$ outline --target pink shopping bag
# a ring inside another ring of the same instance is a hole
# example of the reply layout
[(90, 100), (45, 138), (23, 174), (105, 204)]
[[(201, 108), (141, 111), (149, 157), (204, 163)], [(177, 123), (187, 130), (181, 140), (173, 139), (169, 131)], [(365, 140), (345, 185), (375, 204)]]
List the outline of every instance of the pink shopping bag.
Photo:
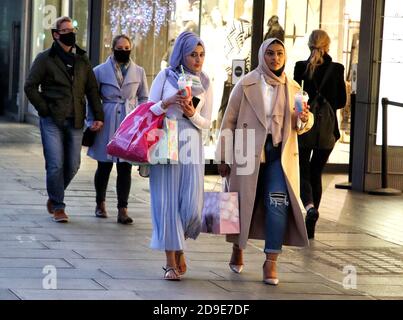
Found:
[(141, 104), (125, 118), (107, 146), (107, 154), (133, 162), (147, 164), (150, 160), (150, 154), (152, 147), (160, 140), (165, 114), (158, 116), (154, 115), (149, 109), (154, 105), (154, 101)]
[(239, 205), (238, 192), (204, 192), (204, 204), (202, 212), (202, 227), (201, 231), (205, 233), (220, 234), (240, 234), (239, 211)]

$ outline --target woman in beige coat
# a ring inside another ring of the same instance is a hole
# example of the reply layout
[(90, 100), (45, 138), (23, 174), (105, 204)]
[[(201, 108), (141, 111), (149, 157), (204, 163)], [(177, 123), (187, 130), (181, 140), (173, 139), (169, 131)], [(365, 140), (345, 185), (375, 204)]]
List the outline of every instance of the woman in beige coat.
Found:
[(223, 120), (217, 152), (220, 175), (229, 179), (229, 191), (239, 192), (240, 208), (240, 234), (227, 236), (227, 241), (233, 242), (233, 251), (230, 263), (231, 270), (239, 274), (243, 268), (242, 250), (246, 247), (248, 239), (264, 239), (266, 258), (263, 268), (263, 279), (266, 284), (278, 285), (276, 262), (283, 245), (308, 246), (308, 240), (300, 202), (298, 144), (297, 135), (307, 131), (313, 126), (313, 116), (309, 111), (309, 107), (305, 106), (300, 114), (294, 111), (295, 95), (301, 89), (296, 82), (287, 78), (284, 72), (286, 54), (284, 45), (280, 40), (272, 38), (263, 42), (259, 52), (259, 66), (240, 81), (233, 89)]

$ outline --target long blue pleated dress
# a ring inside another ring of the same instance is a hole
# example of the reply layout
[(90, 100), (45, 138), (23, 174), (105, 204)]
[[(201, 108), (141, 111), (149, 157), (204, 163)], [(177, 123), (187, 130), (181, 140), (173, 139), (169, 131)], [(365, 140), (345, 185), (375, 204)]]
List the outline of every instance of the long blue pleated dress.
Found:
[[(151, 243), (151, 248), (159, 250), (174, 251), (183, 250), (186, 238), (197, 239), (201, 229), (201, 214), (203, 206), (204, 178), (204, 155), (202, 137), (202, 130), (210, 127), (212, 104), (212, 96), (211, 87), (207, 91), (198, 96), (200, 102), (197, 107), (195, 116), (190, 119), (184, 118), (181, 108), (175, 105), (171, 105), (166, 112), (166, 117), (178, 121), (180, 160), (178, 164), (171, 164), (151, 165), (150, 170), (150, 180), (151, 210), (153, 229)], [(166, 73), (162, 70), (152, 84), (150, 92), (150, 100), (157, 103), (152, 109), (155, 114), (161, 113), (161, 100), (176, 94), (177, 90), (166, 79)], [(182, 163), (184, 158), (187, 163)]]

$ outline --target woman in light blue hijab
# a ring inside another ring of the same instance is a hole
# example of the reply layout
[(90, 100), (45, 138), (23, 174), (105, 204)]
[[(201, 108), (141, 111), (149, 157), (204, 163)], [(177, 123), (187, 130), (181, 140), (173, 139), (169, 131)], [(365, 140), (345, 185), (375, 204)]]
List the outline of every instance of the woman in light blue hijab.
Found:
[[(205, 48), (203, 42), (196, 34), (189, 32), (182, 32), (176, 40), (170, 61), (170, 66), (159, 73), (153, 82), (150, 91), (149, 100), (156, 103), (150, 110), (157, 115), (166, 114), (166, 118), (177, 121), (178, 127), (178, 133), (179, 159), (178, 163), (158, 164), (150, 166), (150, 189), (153, 230), (150, 248), (166, 251), (166, 262), (164, 280), (180, 280), (182, 275), (186, 272), (186, 265), (184, 253), (185, 239), (197, 239), (201, 229), (201, 213), (203, 205), (204, 177), (204, 160), (202, 140), (202, 130), (210, 129), (212, 108), (212, 91), (208, 77), (202, 71), (205, 53)], [(178, 87), (178, 79), (182, 73), (182, 68), (187, 78), (192, 79), (191, 96), (183, 97)]]
[(188, 67), (186, 61), (186, 57), (190, 55), (197, 46), (199, 45), (205, 49), (203, 41), (195, 34), (187, 31), (180, 34), (177, 39), (175, 43), (173, 51), (170, 58), (170, 65), (168, 68), (168, 76), (167, 80), (176, 88), (179, 88), (177, 83), (179, 77), (182, 72), (182, 67), (187, 75), (192, 77), (193, 81), (192, 92), (195, 97), (200, 94), (209, 88), (210, 83), (209, 79), (206, 74), (197, 70), (192, 69)]

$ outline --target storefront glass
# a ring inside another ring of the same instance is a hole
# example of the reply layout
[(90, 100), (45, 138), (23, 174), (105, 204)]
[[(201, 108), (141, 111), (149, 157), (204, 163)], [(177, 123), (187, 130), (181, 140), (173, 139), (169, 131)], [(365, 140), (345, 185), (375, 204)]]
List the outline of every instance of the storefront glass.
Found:
[[(87, 28), (88, 18), (88, 0), (33, 0), (32, 3), (31, 48), (31, 63), (39, 53), (51, 47), (53, 40), (51, 30), (54, 25), (56, 19), (61, 16), (71, 16), (73, 20), (73, 24), (80, 29), (77, 36), (79, 46), (85, 50), (87, 49), (87, 38), (88, 32)], [(36, 112), (32, 105), (28, 104), (28, 113), (36, 114)]]
[(71, 1), (67, 0), (33, 0), (32, 7), (32, 37), (31, 60), (32, 62), (38, 54), (44, 50), (51, 47), (53, 40), (51, 30), (56, 19), (61, 16), (71, 16), (73, 20), (74, 25), (80, 29), (77, 35), (77, 44), (85, 50), (87, 47), (87, 37), (88, 33), (87, 29), (88, 19), (88, 0), (75, 0)]
[(79, 31), (77, 35), (77, 42), (78, 46), (85, 50), (88, 50), (88, 31), (89, 27), (88, 12), (88, 0), (72, 0), (72, 13), (71, 18), (72, 16), (74, 27), (78, 27)]
[[(188, 30), (199, 34), (206, 44), (206, 58), (203, 70), (210, 76), (214, 92), (213, 123), (210, 138), (206, 139), (206, 158), (213, 158), (215, 143), (215, 131), (218, 127), (219, 110), (222, 105), (226, 105), (231, 87), (231, 68), (233, 59), (246, 59), (246, 65), (250, 67), (252, 16), (253, 0), (233, 0), (229, 1), (213, 0), (196, 1), (192, 0), (159, 1), (159, 5), (155, 7), (155, 1), (146, 0), (140, 1), (129, 1), (109, 0), (105, 2), (103, 24), (103, 39), (101, 61), (105, 61), (110, 54), (113, 36), (120, 33), (126, 33), (134, 40), (135, 48), (132, 53), (136, 63), (145, 68), (149, 84), (150, 84), (159, 71), (168, 66), (169, 58), (175, 38), (183, 31)], [(165, 14), (167, 24), (161, 24), (159, 31), (152, 22), (156, 16)], [(163, 8), (162, 12), (157, 12), (157, 8)], [(140, 23), (133, 25), (133, 19)], [(132, 18), (135, 11), (137, 18)], [(148, 16), (148, 21), (142, 18)]]
[[(176, 36), (183, 30), (189, 30), (199, 33), (206, 45), (206, 57), (204, 70), (210, 77), (214, 92), (213, 119), (211, 135), (206, 141), (206, 158), (213, 158), (216, 133), (231, 90), (233, 86), (232, 65), (234, 60), (244, 61), (246, 72), (250, 69), (251, 53), (252, 18), (253, 0), (207, 0), (197, 1), (193, 0), (161, 1), (149, 0), (133, 1), (106, 0), (104, 5), (102, 54), (101, 61), (105, 60), (111, 51), (110, 46), (113, 36), (121, 32), (128, 33), (134, 41), (135, 45), (133, 56), (138, 64), (145, 68), (150, 85), (157, 73), (168, 65), (170, 49)], [(332, 40), (330, 53), (334, 60), (345, 65), (348, 88), (352, 88), (350, 84), (352, 66), (357, 63), (358, 36), (361, 5), (361, 0), (334, 1), (330, 0), (265, 0), (265, 25), (273, 15), (278, 16), (278, 20), (285, 33), (285, 43), (289, 54), (286, 71), (292, 78), (295, 62), (309, 57), (307, 41), (312, 30), (322, 28), (328, 32)], [(350, 119), (349, 105), (338, 114), (343, 136), (330, 160), (334, 163), (348, 163)], [(158, 14), (166, 23), (160, 25), (158, 31), (152, 22)], [(163, 10), (157, 13), (156, 2)], [(267, 24), (264, 33), (268, 31)]]
[(54, 22), (57, 17), (61, 15), (62, 7), (62, 1), (58, 0), (33, 0), (32, 9), (32, 36), (31, 61), (33, 61), (38, 54), (52, 45), (53, 39), (50, 31)]
[[(396, 75), (403, 75), (403, 2), (398, 0), (386, 0), (385, 4), (384, 23), (382, 42), (382, 53), (381, 70), (379, 94), (377, 137), (376, 144), (382, 145), (382, 108), (381, 101), (384, 97), (396, 102), (403, 103), (403, 92), (401, 88), (401, 82), (396, 80)], [(403, 146), (403, 136), (401, 133), (403, 114), (403, 107), (388, 106), (388, 145), (393, 146)]]
[[(358, 47), (361, 4), (361, 0), (347, 0), (343, 1), (323, 0), (274, 0), (265, 2), (265, 28), (264, 35), (276, 34), (276, 30), (280, 29), (284, 30), (285, 40), (288, 56), (286, 71), (289, 76), (293, 76), (295, 63), (300, 60), (305, 60), (309, 58), (310, 52), (307, 45), (310, 33), (315, 29), (323, 29), (329, 34), (331, 41), (330, 54), (335, 62), (342, 63), (345, 67), (345, 75), (348, 97), (346, 107), (338, 112), (338, 118), (342, 136), (331, 155), (329, 163), (349, 163), (350, 122), (350, 95), (352, 91), (352, 76), (354, 67), (358, 62)], [(277, 24), (270, 28), (271, 22), (278, 20)]]

